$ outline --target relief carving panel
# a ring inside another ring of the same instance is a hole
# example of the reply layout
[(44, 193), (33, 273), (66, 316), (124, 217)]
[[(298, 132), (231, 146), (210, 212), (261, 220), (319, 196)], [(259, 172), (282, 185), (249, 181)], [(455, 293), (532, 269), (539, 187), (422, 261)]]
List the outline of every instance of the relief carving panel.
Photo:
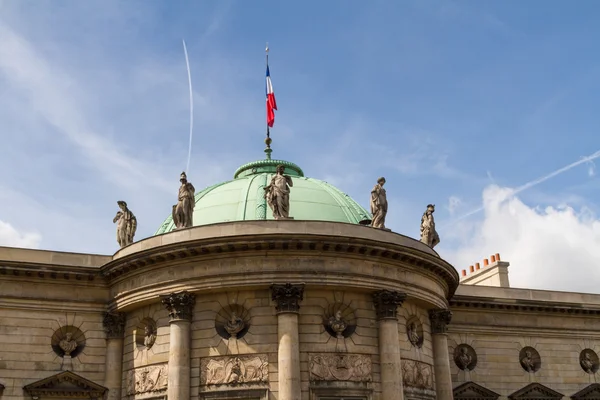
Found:
[(127, 395), (132, 395), (150, 392), (154, 392), (168, 389), (167, 388), (168, 379), (167, 370), (167, 364), (162, 364), (158, 365), (143, 367), (128, 371), (126, 383), (126, 389)]
[(268, 383), (268, 360), (267, 355), (261, 354), (254, 354), (250, 355), (240, 355), (201, 358), (201, 385), (215, 385), (232, 384), (255, 383)]
[(370, 356), (357, 354), (342, 354), (332, 353), (330, 354), (309, 354), (309, 368), (311, 381), (344, 381), (367, 382), (371, 382), (372, 364)]
[(402, 360), (402, 368), (403, 384), (406, 386), (433, 390), (433, 375), (432, 366), (428, 364), (419, 361), (406, 359), (408, 360)]

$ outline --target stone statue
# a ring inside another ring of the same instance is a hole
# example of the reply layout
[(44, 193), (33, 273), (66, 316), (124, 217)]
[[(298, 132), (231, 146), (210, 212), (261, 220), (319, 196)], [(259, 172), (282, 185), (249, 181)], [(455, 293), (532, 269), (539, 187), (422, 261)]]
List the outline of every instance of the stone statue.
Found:
[(181, 185), (178, 194), (178, 203), (173, 206), (172, 214), (174, 223), (177, 229), (193, 227), (193, 212), (195, 204), (195, 188), (191, 183), (187, 181), (187, 177), (185, 172), (181, 172), (180, 179)]
[(472, 361), (472, 357), (468, 353), (468, 348), (466, 347), (461, 347), (460, 352), (460, 353), (456, 359), (457, 363), (462, 370), (466, 370), (471, 363)]
[(373, 217), (372, 219), (371, 226), (375, 228), (385, 229), (385, 220), (388, 209), (388, 204), (387, 200), (386, 191), (383, 187), (386, 181), (384, 177), (380, 177), (377, 181), (377, 185), (375, 185), (371, 192), (371, 197), (370, 202), (371, 212)]
[(407, 337), (408, 335), (409, 340), (414, 346), (419, 347), (420, 347), (421, 342), (421, 338), (417, 330), (416, 324), (414, 322), (409, 324), (407, 332)]
[(120, 209), (117, 213), (113, 220), (113, 223), (117, 223), (117, 241), (121, 248), (133, 243), (134, 236), (137, 228), (137, 220), (134, 214), (129, 210), (125, 201), (118, 201), (117, 203)]
[(523, 367), (527, 372), (535, 372), (535, 364), (531, 351), (527, 350), (525, 351), (525, 355), (526, 356), (521, 359), (521, 364)]
[(76, 341), (72, 338), (72, 334), (71, 332), (67, 332), (64, 338), (59, 342), (59, 346), (64, 352), (64, 356), (70, 357), (71, 353), (76, 349), (78, 345)]
[(582, 353), (580, 360), (580, 364), (584, 371), (588, 373), (593, 373), (594, 371), (595, 364), (592, 358), (590, 353), (586, 351)]
[(244, 329), (245, 323), (243, 319), (237, 315), (235, 311), (233, 311), (230, 316), (229, 320), (224, 327), (227, 332), (231, 335), (231, 338), (235, 339), (238, 333)]
[(270, 184), (264, 188), (265, 192), (265, 197), (273, 213), (274, 220), (285, 219), (290, 219), (289, 214), (290, 205), (289, 201), (290, 187), (293, 187), (293, 182), (290, 176), (284, 175), (285, 167), (282, 165), (277, 165), (276, 174), (271, 180)]
[(421, 242), (424, 243), (433, 249), (440, 241), (439, 236), (435, 228), (435, 224), (433, 214), (435, 211), (435, 205), (429, 204), (421, 219), (421, 225), (420, 229), (421, 235)]
[(342, 314), (340, 310), (337, 310), (334, 316), (331, 316), (328, 321), (330, 329), (335, 333), (337, 338), (339, 339), (343, 338), (343, 333), (348, 326), (347, 322), (342, 318)]
[(157, 337), (155, 328), (151, 325), (149, 324), (144, 327), (144, 344), (147, 349), (151, 348), (155, 342)]

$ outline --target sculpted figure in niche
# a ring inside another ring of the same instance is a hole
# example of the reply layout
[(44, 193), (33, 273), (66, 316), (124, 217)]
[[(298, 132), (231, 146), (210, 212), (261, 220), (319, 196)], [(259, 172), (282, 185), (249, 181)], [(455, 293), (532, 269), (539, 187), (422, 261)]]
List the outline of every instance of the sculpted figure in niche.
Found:
[(421, 339), (421, 338), (417, 330), (417, 325), (413, 322), (408, 325), (407, 335), (409, 339), (410, 342), (415, 346), (420, 347)]
[(420, 229), (421, 233), (421, 242), (424, 243), (433, 249), (440, 241), (439, 236), (435, 228), (435, 224), (433, 214), (435, 211), (435, 205), (429, 204), (421, 219), (421, 225)]
[(195, 188), (191, 183), (187, 181), (187, 177), (185, 172), (181, 172), (180, 179), (181, 185), (178, 194), (178, 203), (174, 205), (172, 215), (174, 223), (177, 229), (184, 228), (188, 228), (193, 226), (193, 212), (195, 204)]
[(580, 364), (584, 371), (588, 373), (593, 373), (594, 371), (595, 364), (590, 353), (588, 352), (584, 352), (581, 357), (580, 360)]
[(340, 310), (337, 310), (334, 315), (329, 318), (329, 327), (330, 327), (332, 331), (336, 333), (338, 339), (344, 338), (343, 337), (343, 333), (346, 329), (348, 325), (346, 321), (342, 318), (342, 314)]
[(388, 209), (388, 205), (386, 191), (383, 187), (386, 181), (384, 177), (380, 177), (371, 192), (371, 198), (370, 202), (371, 212), (373, 217), (372, 219), (371, 226), (375, 228), (385, 229), (385, 220)]
[(71, 353), (76, 349), (78, 345), (76, 341), (72, 338), (72, 333), (68, 332), (67, 332), (64, 337), (59, 343), (59, 347), (64, 351), (64, 355), (69, 357)]
[(122, 248), (132, 243), (133, 243), (134, 236), (137, 228), (137, 222), (136, 218), (133, 213), (129, 210), (125, 201), (118, 201), (117, 203), (120, 209), (117, 213), (113, 220), (113, 223), (117, 223), (117, 228), (116, 235), (118, 244)]
[(462, 370), (466, 370), (471, 363), (472, 361), (472, 357), (468, 353), (468, 348), (463, 346), (460, 350), (460, 354), (457, 358), (458, 363)]
[(225, 330), (232, 336), (230, 337), (234, 339), (236, 338), (238, 333), (244, 329), (245, 325), (245, 323), (243, 319), (238, 316), (237, 315), (235, 311), (232, 311), (230, 318), (225, 326)]
[(264, 188), (265, 192), (265, 197), (273, 213), (273, 218), (277, 220), (282, 219), (290, 219), (289, 215), (290, 203), (290, 187), (293, 187), (293, 182), (290, 176), (284, 175), (285, 167), (282, 165), (278, 165), (276, 171), (276, 175), (272, 177), (270, 184)]
[(525, 351), (525, 355), (526, 356), (521, 359), (521, 363), (524, 369), (528, 372), (535, 372), (535, 364), (531, 351), (527, 350)]
[(155, 342), (157, 337), (155, 328), (152, 325), (148, 324), (144, 327), (144, 344), (147, 349), (151, 348)]

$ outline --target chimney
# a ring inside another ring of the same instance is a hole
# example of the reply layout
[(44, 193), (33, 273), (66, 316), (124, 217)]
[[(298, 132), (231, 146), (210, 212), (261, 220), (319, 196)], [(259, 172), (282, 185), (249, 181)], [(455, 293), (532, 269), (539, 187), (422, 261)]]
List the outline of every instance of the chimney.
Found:
[(471, 285), (485, 286), (502, 287), (506, 288), (510, 287), (509, 283), (508, 272), (509, 263), (500, 259), (500, 254), (497, 253), (483, 260), (483, 266), (479, 263), (475, 263), (475, 268), (471, 265), (468, 272), (464, 270), (463, 271), (460, 278), (460, 284)]

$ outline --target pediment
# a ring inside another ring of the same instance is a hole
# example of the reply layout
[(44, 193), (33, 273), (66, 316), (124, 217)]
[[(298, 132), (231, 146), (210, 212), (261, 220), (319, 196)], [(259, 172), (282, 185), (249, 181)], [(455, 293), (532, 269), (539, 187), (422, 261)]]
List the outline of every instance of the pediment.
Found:
[(63, 397), (72, 398), (101, 399), (108, 389), (76, 374), (70, 371), (64, 371), (25, 386), (23, 389), (32, 396), (38, 397), (42, 399), (46, 396), (49, 397)]
[(514, 400), (559, 400), (565, 396), (545, 386), (538, 383), (532, 383), (528, 385), (508, 396), (509, 399)]
[(467, 382), (460, 385), (453, 389), (453, 396), (455, 400), (497, 400), (500, 396), (500, 394), (494, 392), (476, 383), (472, 382)]
[(600, 384), (594, 383), (584, 388), (571, 396), (571, 399), (576, 400), (600, 400)]

